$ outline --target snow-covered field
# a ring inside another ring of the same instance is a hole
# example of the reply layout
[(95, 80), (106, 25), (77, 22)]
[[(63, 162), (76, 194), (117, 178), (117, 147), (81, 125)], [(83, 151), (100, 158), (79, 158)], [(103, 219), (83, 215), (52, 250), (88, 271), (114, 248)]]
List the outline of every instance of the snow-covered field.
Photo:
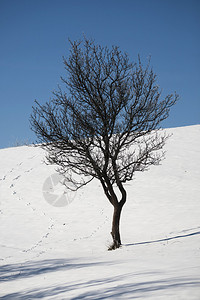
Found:
[(151, 168), (148, 172), (137, 173), (133, 181), (127, 184), (128, 198), (123, 210), (121, 222), (122, 247), (114, 251), (106, 251), (111, 240), (110, 235), (112, 212), (112, 207), (105, 197), (101, 187), (97, 181), (93, 181), (76, 193), (64, 193), (63, 187), (57, 182), (54, 167), (46, 165), (42, 162), (44, 158), (44, 151), (38, 148), (29, 147), (25, 146), (0, 150), (0, 299), (150, 299), (161, 299), (200, 300), (200, 125), (170, 129), (166, 131), (174, 133), (165, 146), (166, 158), (160, 166)]

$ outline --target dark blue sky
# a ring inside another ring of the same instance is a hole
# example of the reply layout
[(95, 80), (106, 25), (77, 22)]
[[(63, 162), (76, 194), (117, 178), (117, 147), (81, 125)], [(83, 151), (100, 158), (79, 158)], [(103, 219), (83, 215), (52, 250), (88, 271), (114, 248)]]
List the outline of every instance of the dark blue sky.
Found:
[(129, 53), (131, 60), (136, 60), (138, 53), (144, 61), (151, 55), (151, 64), (158, 77), (160, 86), (163, 90), (163, 95), (176, 91), (180, 94), (181, 99), (177, 105), (173, 107), (170, 116), (162, 126), (167, 127), (173, 127), (200, 124), (200, 5), (200, 0), (80, 0), (0, 0), (0, 131), (0, 148), (12, 146), (17, 142), (32, 141), (36, 138), (29, 128), (29, 118), (35, 98), (42, 103), (48, 100), (52, 92), (60, 82), (60, 77), (64, 72), (62, 57), (69, 55), (69, 46), (68, 37), (72, 40), (81, 38), (83, 34), (95, 39), (97, 43), (110, 46), (117, 45), (124, 51)]

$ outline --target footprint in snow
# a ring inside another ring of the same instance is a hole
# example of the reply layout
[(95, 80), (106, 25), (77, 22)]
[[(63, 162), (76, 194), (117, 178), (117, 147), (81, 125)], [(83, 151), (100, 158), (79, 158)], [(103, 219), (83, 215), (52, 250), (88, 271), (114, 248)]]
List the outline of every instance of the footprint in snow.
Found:
[(52, 229), (54, 226), (54, 224), (51, 224), (48, 228), (48, 229)]
[(20, 178), (21, 176), (22, 175), (18, 175), (17, 177), (12, 180), (16, 180)]
[(27, 173), (33, 170), (33, 168), (30, 169), (25, 171), (24, 173)]
[(43, 236), (43, 238), (47, 238), (49, 234), (48, 232), (47, 234)]
[(32, 159), (37, 156), (35, 155), (30, 157), (27, 159)]

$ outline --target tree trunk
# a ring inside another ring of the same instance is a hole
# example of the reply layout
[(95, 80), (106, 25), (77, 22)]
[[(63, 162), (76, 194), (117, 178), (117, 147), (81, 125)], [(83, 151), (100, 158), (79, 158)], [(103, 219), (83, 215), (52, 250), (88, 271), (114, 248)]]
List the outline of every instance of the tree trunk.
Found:
[(125, 202), (126, 201), (121, 201), (116, 205), (114, 207), (113, 219), (112, 224), (112, 230), (111, 234), (113, 239), (113, 243), (112, 244), (109, 248), (109, 250), (114, 250), (120, 247), (121, 245), (120, 228), (120, 219), (122, 208)]

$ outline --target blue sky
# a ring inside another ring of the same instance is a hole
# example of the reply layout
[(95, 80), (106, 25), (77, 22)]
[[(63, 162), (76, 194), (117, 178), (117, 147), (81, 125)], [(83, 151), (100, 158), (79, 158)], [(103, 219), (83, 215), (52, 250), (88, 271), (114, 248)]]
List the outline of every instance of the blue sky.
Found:
[(136, 60), (138, 53), (144, 61), (151, 55), (151, 64), (158, 77), (160, 86), (163, 90), (163, 95), (176, 91), (180, 95), (181, 99), (176, 106), (172, 108), (170, 116), (163, 124), (164, 127), (174, 127), (200, 124), (200, 0), (77, 0), (0, 0), (0, 119), (0, 148), (12, 146), (17, 142), (35, 141), (35, 136), (29, 128), (29, 119), (35, 99), (42, 103), (47, 101), (60, 82), (60, 76), (64, 74), (64, 68), (62, 60), (62, 56), (66, 57), (69, 53), (69, 45), (68, 38), (75, 40), (81, 38), (83, 34), (90, 38), (94, 38), (96, 42), (106, 46), (118, 45), (121, 50), (128, 52), (131, 60)]

